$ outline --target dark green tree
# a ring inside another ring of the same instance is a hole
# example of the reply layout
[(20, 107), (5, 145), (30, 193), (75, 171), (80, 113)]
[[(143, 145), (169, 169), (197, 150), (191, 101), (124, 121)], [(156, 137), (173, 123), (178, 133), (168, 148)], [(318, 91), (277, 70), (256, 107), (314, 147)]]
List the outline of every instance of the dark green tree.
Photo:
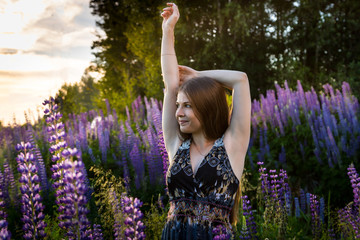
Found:
[[(356, 85), (359, 74), (359, 33), (359, 3), (354, 0), (331, 1), (321, 0), (317, 1), (303, 0), (261, 0), (257, 1), (239, 0), (178, 0), (177, 4), (181, 10), (181, 16), (176, 28), (176, 48), (179, 64), (187, 65), (200, 70), (222, 68), (246, 71), (250, 80), (252, 96), (256, 97), (274, 86), (274, 81), (282, 82), (286, 80), (295, 85), (296, 80), (301, 80), (305, 88), (312, 86), (319, 90), (322, 84), (330, 81), (333, 85), (345, 81)], [(109, 99), (112, 106), (121, 111), (139, 95), (162, 99), (162, 83), (159, 57), (161, 37), (161, 9), (166, 6), (163, 1), (117, 0), (91, 0), (90, 5), (93, 14), (100, 18), (97, 24), (104, 32), (93, 45), (96, 66), (104, 75), (100, 82), (101, 96)]]
[(124, 107), (129, 105), (137, 96), (146, 94), (150, 97), (156, 97), (160, 98), (162, 92), (159, 62), (159, 51), (161, 31), (160, 10), (158, 7), (161, 1), (151, 1), (129, 0), (119, 1), (97, 0), (91, 0), (90, 5), (93, 14), (101, 18), (96, 24), (104, 31), (105, 37), (99, 35), (99, 39), (93, 43), (94, 54), (96, 58), (95, 62), (98, 71), (104, 72), (104, 76), (99, 83), (102, 98), (108, 98), (112, 106), (119, 111), (124, 111)]

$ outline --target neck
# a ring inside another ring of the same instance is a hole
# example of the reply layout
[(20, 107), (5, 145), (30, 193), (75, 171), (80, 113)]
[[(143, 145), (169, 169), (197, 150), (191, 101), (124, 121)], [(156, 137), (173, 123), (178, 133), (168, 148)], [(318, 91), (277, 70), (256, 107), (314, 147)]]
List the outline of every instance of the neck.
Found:
[(206, 149), (210, 146), (212, 146), (214, 142), (214, 141), (206, 139), (206, 137), (202, 133), (200, 134), (192, 134), (192, 140), (195, 145), (200, 149), (198, 150)]

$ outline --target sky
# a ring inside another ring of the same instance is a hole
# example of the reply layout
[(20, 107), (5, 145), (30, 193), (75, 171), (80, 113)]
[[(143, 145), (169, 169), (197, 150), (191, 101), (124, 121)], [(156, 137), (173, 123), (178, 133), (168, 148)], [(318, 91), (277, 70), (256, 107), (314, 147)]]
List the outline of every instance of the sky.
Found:
[(43, 107), (41, 103), (50, 96), (54, 96), (64, 83), (72, 83), (79, 82), (85, 70), (95, 58), (91, 53), (92, 42), (97, 39), (96, 33), (102, 31), (95, 27), (95, 16), (91, 15), (91, 10), (89, 6), (89, 0), (0, 0), (0, 119), (3, 125), (13, 124), (14, 115), (17, 124), (25, 123), (24, 111), (29, 115), (30, 120), (37, 118), (38, 114), (42, 115)]

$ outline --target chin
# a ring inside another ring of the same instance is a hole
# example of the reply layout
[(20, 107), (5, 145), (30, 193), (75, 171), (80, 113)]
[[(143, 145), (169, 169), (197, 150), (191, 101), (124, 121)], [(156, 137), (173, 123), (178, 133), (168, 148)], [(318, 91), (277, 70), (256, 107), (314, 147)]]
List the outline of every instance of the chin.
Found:
[(193, 132), (191, 130), (184, 128), (186, 129), (181, 129), (180, 127), (180, 132), (183, 133), (187, 134), (191, 134)]

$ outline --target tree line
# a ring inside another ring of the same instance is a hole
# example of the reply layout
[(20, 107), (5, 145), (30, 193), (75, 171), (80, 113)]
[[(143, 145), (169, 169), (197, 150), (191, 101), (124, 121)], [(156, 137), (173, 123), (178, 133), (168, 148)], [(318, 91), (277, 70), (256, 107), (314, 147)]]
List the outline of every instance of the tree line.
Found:
[[(292, 88), (296, 86), (296, 81), (300, 80), (304, 88), (308, 89), (312, 86), (319, 91), (324, 83), (330, 83), (335, 87), (339, 87), (343, 81), (349, 82), (352, 89), (360, 89), (359, 79), (360, 73), (360, 22), (360, 0), (320, 0), (316, 1), (306, 0), (260, 0), (256, 1), (244, 0), (179, 0), (175, 2), (179, 7), (181, 16), (175, 30), (175, 46), (179, 63), (199, 70), (214, 69), (234, 69), (246, 72), (250, 81), (252, 97), (256, 98), (270, 88), (277, 82), (281, 84), (286, 80)], [(161, 22), (160, 11), (166, 6), (166, 2), (157, 0), (90, 0), (89, 6), (97, 20), (96, 24), (103, 31), (93, 43), (94, 65), (93, 70), (103, 73), (102, 78), (91, 86), (97, 89), (93, 94), (92, 104), (105, 109), (102, 99), (107, 98), (113, 108), (121, 112), (139, 95), (162, 99), (163, 87), (160, 64)], [(73, 98), (62, 88), (62, 98), (71, 102)], [(81, 88), (77, 94), (82, 95)], [(359, 92), (353, 93), (359, 97)]]

